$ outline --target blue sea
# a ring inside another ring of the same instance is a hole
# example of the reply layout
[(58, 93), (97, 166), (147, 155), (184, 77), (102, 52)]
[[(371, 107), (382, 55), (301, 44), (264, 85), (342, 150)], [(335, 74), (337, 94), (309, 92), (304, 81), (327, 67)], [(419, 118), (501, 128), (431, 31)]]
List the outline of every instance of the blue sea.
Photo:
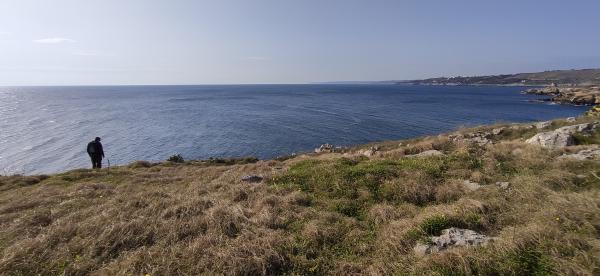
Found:
[(523, 87), (462, 86), (353, 85), (236, 85), (168, 86), (36, 87), (0, 87), (0, 174), (29, 174), (50, 173), (92, 166), (85, 151), (87, 143), (97, 136), (102, 137), (106, 155), (112, 165), (121, 165), (137, 160), (161, 161), (178, 152), (186, 159), (206, 159), (211, 157), (255, 156), (262, 159), (309, 151), (324, 143), (339, 145), (352, 145), (376, 141), (401, 139), (450, 131), (460, 127), (503, 122), (525, 122), (580, 115), (586, 108), (581, 107), (534, 102), (537, 96), (519, 94)]

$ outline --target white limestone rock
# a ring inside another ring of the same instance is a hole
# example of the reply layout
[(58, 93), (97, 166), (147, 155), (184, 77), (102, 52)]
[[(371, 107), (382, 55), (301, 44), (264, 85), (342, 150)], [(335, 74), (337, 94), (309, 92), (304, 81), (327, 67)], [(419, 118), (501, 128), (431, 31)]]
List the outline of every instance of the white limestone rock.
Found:
[(526, 143), (532, 144), (539, 145), (543, 147), (555, 148), (559, 148), (569, 146), (575, 144), (575, 141), (572, 135), (576, 133), (581, 133), (588, 134), (594, 131), (598, 124), (596, 123), (585, 123), (583, 124), (567, 126), (551, 131), (539, 133), (527, 140), (526, 139)]
[(442, 235), (435, 237), (431, 237), (431, 243), (418, 243), (413, 249), (416, 254), (421, 256), (446, 250), (455, 247), (474, 247), (486, 245), (493, 239), (484, 235), (480, 234), (472, 230), (456, 228), (453, 227), (448, 229), (442, 230)]

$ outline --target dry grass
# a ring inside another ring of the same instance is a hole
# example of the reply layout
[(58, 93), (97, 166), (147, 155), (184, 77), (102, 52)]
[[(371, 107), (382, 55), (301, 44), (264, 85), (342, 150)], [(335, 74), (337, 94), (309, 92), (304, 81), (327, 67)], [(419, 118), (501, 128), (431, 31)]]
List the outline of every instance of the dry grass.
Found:
[[(600, 180), (591, 173), (600, 174), (599, 160), (579, 161), (556, 159), (560, 154), (589, 146), (578, 146), (561, 150), (548, 150), (524, 144), (523, 140), (533, 134), (532, 130), (516, 128), (495, 138), (496, 144), (481, 147), (452, 141), (445, 136), (422, 138), (409, 141), (379, 143), (382, 152), (371, 158), (348, 154), (307, 155), (267, 162), (250, 159), (226, 159), (153, 164), (141, 161), (108, 170), (77, 170), (50, 176), (0, 176), (0, 275), (136, 275), (261, 274), (349, 274), (485, 275), (568, 274), (600, 275)], [(416, 256), (411, 249), (417, 242), (452, 226), (472, 229), (497, 238), (491, 245), (479, 248), (460, 248), (422, 257)], [(407, 158), (403, 156), (430, 149), (442, 150), (446, 155), (422, 158)], [(258, 174), (267, 178), (261, 183), (244, 183), (240, 178), (247, 174)], [(477, 181), (483, 187), (473, 192), (463, 187), (463, 180)], [(507, 190), (494, 185), (499, 181), (511, 182)], [(558, 128), (566, 122), (560, 121), (551, 125)], [(597, 143), (595, 139), (586, 139), (584, 144)], [(482, 131), (485, 127), (460, 132)]]

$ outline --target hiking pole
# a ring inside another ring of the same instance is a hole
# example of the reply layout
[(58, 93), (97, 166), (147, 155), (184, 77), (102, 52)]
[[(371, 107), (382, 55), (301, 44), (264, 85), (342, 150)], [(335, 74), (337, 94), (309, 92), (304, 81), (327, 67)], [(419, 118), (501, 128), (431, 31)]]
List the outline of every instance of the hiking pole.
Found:
[(110, 159), (107, 158), (107, 165), (108, 163), (107, 173), (110, 174)]

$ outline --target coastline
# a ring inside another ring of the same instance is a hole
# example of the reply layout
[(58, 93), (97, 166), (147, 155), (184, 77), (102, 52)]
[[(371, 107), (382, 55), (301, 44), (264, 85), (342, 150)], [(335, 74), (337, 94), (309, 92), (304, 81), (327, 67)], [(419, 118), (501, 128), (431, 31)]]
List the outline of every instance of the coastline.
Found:
[[(4, 257), (0, 262), (0, 274), (82, 274), (95, 273), (118, 274), (222, 274), (292, 274), (367, 273), (374, 270), (387, 274), (433, 274), (440, 267), (462, 274), (484, 271), (488, 274), (567, 273), (591, 273), (599, 260), (595, 227), (600, 225), (598, 201), (600, 146), (600, 120), (592, 115), (582, 117), (523, 124), (500, 124), (464, 129), (449, 133), (399, 141), (378, 142), (331, 152), (325, 151), (272, 160), (240, 159), (217, 159), (151, 163), (144, 160), (102, 170), (81, 169), (43, 176), (0, 176), (0, 220), (2, 224), (0, 249)], [(563, 252), (574, 252), (586, 260), (571, 258)], [(525, 262), (513, 256), (529, 256)]]
[(541, 95), (550, 97), (549, 101), (565, 104), (569, 104), (590, 106), (594, 106), (600, 104), (600, 86), (561, 86), (551, 85), (540, 89), (536, 88), (528, 89), (522, 92), (525, 94)]

